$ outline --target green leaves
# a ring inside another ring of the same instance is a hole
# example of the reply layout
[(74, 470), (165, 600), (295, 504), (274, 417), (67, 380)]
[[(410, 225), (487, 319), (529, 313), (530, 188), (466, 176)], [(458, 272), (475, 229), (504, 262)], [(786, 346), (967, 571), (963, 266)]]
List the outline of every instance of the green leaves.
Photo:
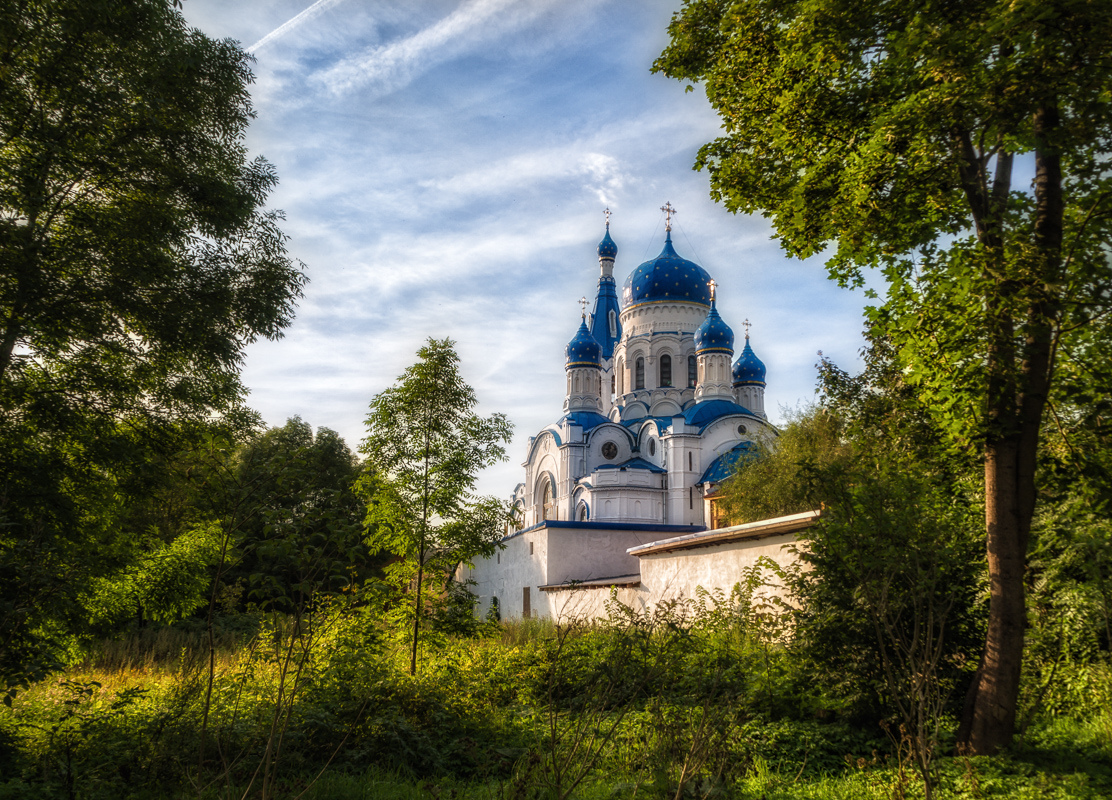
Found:
[(366, 523), (372, 552), (390, 552), (400, 557), (386, 569), (396, 586), (414, 589), (413, 614), (414, 627), (411, 672), (416, 670), (417, 639), (423, 610), (422, 583), (427, 577), (442, 587), (461, 562), (492, 554), (510, 513), (505, 504), (494, 498), (474, 498), (471, 493), (479, 470), (505, 458), (504, 444), (510, 440), (513, 427), (502, 413), (482, 418), (473, 413), (477, 398), (458, 372), (459, 360), (451, 340), (430, 339), (418, 352), (419, 361), (406, 370), (395, 385), (373, 398), (366, 422), (368, 434), (360, 449), (367, 460), (356, 489), (368, 504)]
[(248, 159), (244, 133), (253, 113), (249, 99), (250, 57), (232, 40), (216, 41), (191, 28), (169, 0), (61, 0), (4, 4), (0, 12), (0, 569), (13, 577), (0, 592), (0, 676), (35, 660), (34, 631), (73, 631), (82, 625), (76, 594), (96, 579), (115, 580), (120, 574), (123, 536), (115, 526), (134, 474), (175, 450), (181, 427), (245, 417), (239, 371), (247, 344), (259, 337), (277, 338), (291, 319), (306, 278), (287, 254), (280, 213), (262, 208), (277, 176), (264, 159)]

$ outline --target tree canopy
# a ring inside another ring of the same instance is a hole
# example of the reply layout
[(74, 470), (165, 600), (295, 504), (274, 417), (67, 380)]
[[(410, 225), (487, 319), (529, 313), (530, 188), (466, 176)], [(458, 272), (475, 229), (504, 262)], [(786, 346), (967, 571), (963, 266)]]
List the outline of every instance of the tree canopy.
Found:
[(171, 0), (55, 0), (5, 4), (0, 11), (0, 487), (0, 564), (8, 576), (0, 605), (0, 649), (25, 662), (33, 649), (26, 637), (54, 613), (73, 614), (75, 588), (94, 575), (121, 532), (112, 520), (123, 500), (119, 485), (154, 452), (172, 453), (181, 430), (217, 419), (246, 421), (239, 372), (246, 345), (260, 337), (276, 338), (291, 320), (306, 277), (287, 255), (280, 213), (263, 208), (276, 174), (263, 159), (249, 160), (243, 138), (252, 115), (250, 57), (234, 41), (215, 41), (188, 26)]
[[(1014, 727), (1025, 620), (1023, 572), (1036, 497), (1036, 461), (1047, 398), (1092, 397), (1092, 387), (1109, 385), (1105, 359), (1086, 360), (1096, 341), (1106, 341), (1112, 271), (1106, 245), (1112, 235), (1112, 177), (1105, 166), (1112, 146), (1112, 6), (1089, 0), (893, 4), (879, 0), (687, 0), (670, 25), (671, 43), (654, 66), (673, 78), (702, 82), (726, 134), (701, 148), (696, 166), (710, 170), (712, 195), (733, 211), (765, 213), (788, 253), (801, 257), (827, 252), (829, 273), (843, 284), (861, 284), (865, 267), (881, 267), (888, 284), (887, 297), (869, 312), (871, 323), (892, 341), (899, 362), (952, 447), (978, 453), (984, 464), (987, 551), (993, 594), (984, 660), (971, 689), (962, 735), (977, 752), (990, 752), (1010, 742)], [(1018, 178), (1031, 165), (1035, 175), (1029, 186)]]

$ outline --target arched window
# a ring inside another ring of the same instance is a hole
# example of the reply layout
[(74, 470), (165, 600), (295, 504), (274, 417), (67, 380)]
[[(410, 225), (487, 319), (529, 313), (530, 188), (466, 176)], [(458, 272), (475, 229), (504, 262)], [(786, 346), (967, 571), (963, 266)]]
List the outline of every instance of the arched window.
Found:
[(546, 520), (549, 519), (555, 519), (555, 512), (554, 489), (551, 478), (544, 480), (542, 491), (542, 518)]
[(688, 388), (694, 388), (697, 383), (697, 361), (695, 356), (688, 356)]
[(659, 369), (660, 377), (659, 385), (663, 387), (670, 387), (672, 384), (672, 363), (670, 355), (665, 354), (661, 356)]
[(612, 396), (616, 394), (616, 376), (612, 374), (611, 379), (611, 384), (610, 391)]
[(578, 521), (588, 521), (589, 517), (588, 509), (585, 503), (580, 503), (579, 506), (577, 516)]
[(610, 310), (608, 314), (609, 330), (609, 334), (611, 338), (617, 338), (617, 318), (614, 310)]
[(635, 389), (645, 389), (645, 365), (644, 358), (638, 357), (635, 363)]

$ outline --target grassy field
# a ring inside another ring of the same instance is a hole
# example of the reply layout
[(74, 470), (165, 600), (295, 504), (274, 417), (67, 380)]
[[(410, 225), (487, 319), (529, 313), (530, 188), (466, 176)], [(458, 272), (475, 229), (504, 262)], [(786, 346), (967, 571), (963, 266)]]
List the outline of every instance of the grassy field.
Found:
[[(416, 676), (407, 675), (405, 649), (369, 618), (351, 615), (320, 620), (314, 636), (300, 636), (284, 618), (243, 616), (224, 620), (217, 630), (210, 690), (208, 641), (202, 629), (185, 625), (147, 629), (95, 644), (80, 665), (22, 691), (0, 715), (0, 798), (242, 797), (369, 798), (895, 798), (923, 796), (923, 782), (898, 741), (872, 721), (847, 718), (795, 668), (789, 655), (730, 630), (625, 629), (588, 625), (570, 631), (535, 621), (491, 625), (480, 638), (431, 637)], [(1035, 713), (1012, 751), (992, 758), (944, 755), (936, 762), (935, 798), (1112, 798), (1112, 713), (1106, 703), (1109, 671), (1089, 665), (1072, 677), (1091, 704)]]

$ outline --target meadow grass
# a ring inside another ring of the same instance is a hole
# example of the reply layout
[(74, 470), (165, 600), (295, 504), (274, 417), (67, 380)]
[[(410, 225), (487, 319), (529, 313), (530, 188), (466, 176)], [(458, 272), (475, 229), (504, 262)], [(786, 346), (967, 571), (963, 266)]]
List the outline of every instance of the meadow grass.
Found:
[[(303, 692), (290, 709), (276, 797), (492, 800), (538, 800), (546, 795), (542, 782), (528, 766), (546, 757), (544, 725), (573, 726), (585, 693), (576, 682), (586, 671), (629, 666), (603, 663), (604, 629), (588, 625), (573, 650), (555, 716), (546, 711), (545, 678), (556, 628), (549, 620), (506, 621), (482, 639), (442, 639), (422, 649), (419, 675), (409, 677), (404, 645), (360, 628), (340, 629), (313, 655)], [(82, 798), (241, 797), (264, 749), (279, 687), (277, 654), (289, 628), (256, 620), (253, 632), (230, 626), (220, 632), (207, 774), (197, 773), (198, 722), (207, 671), (205, 631), (185, 626), (144, 629), (96, 644), (74, 668), (19, 693), (10, 709), (0, 709), (0, 798), (69, 797)], [(720, 720), (729, 727), (717, 767), (695, 778), (682, 798), (762, 798), (766, 800), (867, 800), (923, 796), (915, 771), (894, 761), (880, 732), (836, 720), (772, 715), (760, 710), (766, 690), (764, 679), (751, 681), (754, 695)], [(1104, 690), (1093, 688), (1088, 710), (1038, 716), (1010, 752), (991, 758), (940, 757), (937, 797), (964, 800), (1003, 798), (1082, 800), (1112, 797), (1112, 711), (1104, 702)], [(659, 691), (623, 717), (622, 726), (572, 796), (581, 800), (674, 798), (676, 768), (699, 707), (665, 695), (692, 678), (681, 660), (660, 681)], [(1104, 668), (1091, 671), (1089, 686), (1099, 687), (1111, 674)], [(222, 775), (218, 755), (235, 767)]]

